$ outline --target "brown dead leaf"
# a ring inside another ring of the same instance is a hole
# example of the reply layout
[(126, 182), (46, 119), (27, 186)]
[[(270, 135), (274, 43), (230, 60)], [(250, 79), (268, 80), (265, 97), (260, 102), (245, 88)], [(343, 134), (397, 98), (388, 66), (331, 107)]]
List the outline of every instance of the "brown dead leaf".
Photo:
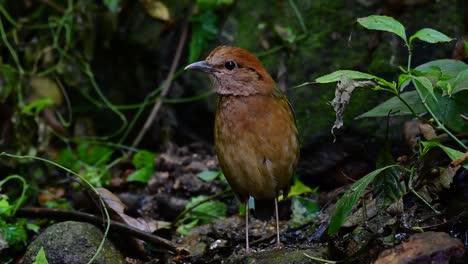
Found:
[(430, 125), (426, 123), (420, 123), (419, 126), (419, 128), (425, 139), (429, 141), (438, 137), (434, 128)]
[(450, 163), (450, 166), (454, 167), (458, 167), (462, 165), (462, 164), (468, 160), (468, 152), (465, 152), (464, 154), (455, 160)]
[(359, 88), (374, 87), (375, 83), (371, 81), (357, 81), (344, 77), (342, 77), (338, 83), (335, 91), (335, 95), (334, 99), (329, 103), (333, 108), (336, 114), (336, 119), (331, 131), (333, 135), (336, 129), (340, 129), (343, 125), (343, 120), (344, 112), (351, 99), (351, 95), (355, 88)]

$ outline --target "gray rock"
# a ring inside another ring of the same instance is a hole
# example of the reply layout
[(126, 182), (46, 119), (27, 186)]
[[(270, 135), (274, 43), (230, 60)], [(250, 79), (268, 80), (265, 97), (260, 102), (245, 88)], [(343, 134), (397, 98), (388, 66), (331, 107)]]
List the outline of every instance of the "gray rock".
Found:
[[(24, 259), (24, 264), (29, 264), (33, 263), (36, 256), (41, 247), (43, 247), (49, 264), (83, 264), (88, 262), (95, 253), (103, 237), (102, 231), (92, 224), (70, 221), (55, 224), (49, 227), (34, 240), (28, 247)], [(93, 264), (122, 264), (126, 263), (123, 257), (107, 239), (100, 253)]]

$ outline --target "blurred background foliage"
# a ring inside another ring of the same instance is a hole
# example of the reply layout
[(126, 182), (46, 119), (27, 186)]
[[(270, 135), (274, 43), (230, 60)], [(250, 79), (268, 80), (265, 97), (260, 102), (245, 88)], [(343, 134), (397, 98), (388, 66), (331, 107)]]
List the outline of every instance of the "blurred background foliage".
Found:
[[(462, 1), (403, 1), (321, 1), (263, 1), (259, 2), (224, 0), (172, 1), (143, 0), (139, 1), (110, 0), (100, 1), (33, 1), (29, 0), (13, 1), (1, 0), (1, 48), (0, 86), (2, 149), (24, 154), (44, 150), (54, 133), (67, 141), (85, 137), (96, 140), (128, 144), (138, 132), (151, 105), (158, 97), (158, 88), (167, 76), (185, 20), (189, 20), (190, 32), (168, 98), (190, 98), (210, 91), (210, 83), (203, 76), (189, 73), (181, 74), (180, 69), (187, 63), (204, 58), (211, 49), (220, 44), (240, 46), (256, 53), (291, 99), (295, 107), (302, 138), (306, 143), (327, 132), (335, 116), (327, 104), (334, 92), (332, 87), (314, 85), (297, 88), (293, 87), (337, 69), (356, 69), (384, 77), (395, 75), (396, 66), (405, 64), (404, 48), (393, 35), (367, 34), (354, 24), (357, 17), (378, 13), (393, 16), (407, 26), (409, 32), (422, 25), (436, 29), (453, 37), (463, 36)], [(169, 141), (184, 144), (199, 140), (211, 142), (213, 112), (215, 104), (214, 95), (199, 100), (167, 101), (145, 138), (145, 148), (160, 149)], [(414, 66), (432, 59), (450, 57), (453, 45), (420, 46), (415, 51)], [(361, 93), (357, 91), (346, 116), (353, 117), (368, 110), (380, 99), (373, 93)], [(368, 133), (379, 128), (371, 118), (348, 122), (362, 133)], [(136, 115), (143, 102), (147, 104), (141, 115)]]

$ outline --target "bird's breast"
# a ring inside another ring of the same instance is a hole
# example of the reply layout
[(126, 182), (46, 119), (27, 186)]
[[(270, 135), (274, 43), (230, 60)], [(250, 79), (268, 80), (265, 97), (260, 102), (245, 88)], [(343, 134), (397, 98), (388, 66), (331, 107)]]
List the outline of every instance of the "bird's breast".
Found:
[(246, 199), (249, 195), (259, 199), (268, 199), (276, 197), (281, 190), (287, 190), (290, 179), (297, 163), (299, 146), (297, 136), (297, 131), (291, 109), (285, 99), (262, 95), (253, 95), (249, 96), (220, 96), (215, 121), (215, 145), (221, 168), (232, 188), (241, 199)]

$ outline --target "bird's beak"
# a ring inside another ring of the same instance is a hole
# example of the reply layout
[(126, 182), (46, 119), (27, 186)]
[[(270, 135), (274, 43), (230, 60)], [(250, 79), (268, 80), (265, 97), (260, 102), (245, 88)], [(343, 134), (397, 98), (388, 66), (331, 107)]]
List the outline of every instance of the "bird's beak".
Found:
[(183, 69), (186, 70), (193, 70), (200, 71), (204, 72), (209, 73), (217, 72), (219, 70), (217, 70), (209, 65), (208, 65), (206, 61), (200, 61), (190, 64)]

